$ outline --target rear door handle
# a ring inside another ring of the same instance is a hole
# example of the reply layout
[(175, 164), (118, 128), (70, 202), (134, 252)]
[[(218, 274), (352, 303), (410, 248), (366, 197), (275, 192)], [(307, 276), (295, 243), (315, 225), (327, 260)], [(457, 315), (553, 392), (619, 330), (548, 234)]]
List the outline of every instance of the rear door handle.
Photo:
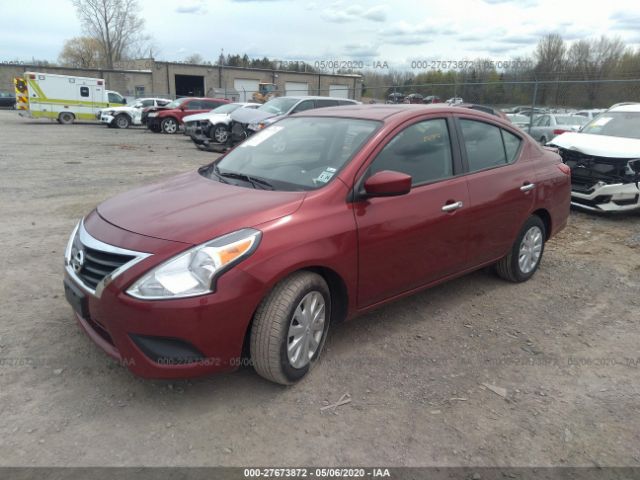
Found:
[(445, 212), (451, 212), (456, 210), (462, 207), (463, 206), (463, 202), (462, 201), (458, 201), (453, 203), (448, 203), (443, 206), (442, 207), (442, 211)]
[(521, 186), (520, 189), (523, 192), (527, 192), (535, 188), (535, 185), (536, 184), (527, 182)]

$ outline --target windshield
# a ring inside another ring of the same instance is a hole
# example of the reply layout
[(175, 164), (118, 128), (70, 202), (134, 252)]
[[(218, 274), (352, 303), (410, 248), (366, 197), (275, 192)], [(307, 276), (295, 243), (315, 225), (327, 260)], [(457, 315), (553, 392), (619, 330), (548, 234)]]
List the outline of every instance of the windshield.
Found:
[[(348, 163), (353, 156), (381, 124), (376, 121), (352, 119), (348, 118), (304, 117), (300, 118), (286, 118), (274, 125), (268, 127), (246, 140), (210, 168), (202, 172), (205, 176), (225, 182), (244, 186), (257, 188), (258, 182), (264, 188), (288, 191), (311, 190), (324, 186)], [(245, 176), (245, 181), (239, 180), (238, 176)]]
[(583, 125), (589, 121), (585, 118), (580, 116), (572, 116), (566, 115), (568, 116), (556, 116), (556, 123), (559, 125)]
[(289, 111), (298, 100), (289, 98), (277, 98), (269, 101), (263, 105), (256, 110), (261, 110), (278, 115), (281, 115)]
[(583, 133), (640, 139), (640, 112), (607, 112), (598, 116), (581, 129), (582, 134)]
[(181, 99), (177, 99), (164, 106), (169, 109), (173, 109), (177, 108), (188, 99), (186, 98), (179, 98)]
[(222, 114), (230, 113), (237, 109), (241, 107), (241, 105), (239, 104), (229, 103), (231, 104), (225, 104), (218, 107), (212, 110), (211, 113)]

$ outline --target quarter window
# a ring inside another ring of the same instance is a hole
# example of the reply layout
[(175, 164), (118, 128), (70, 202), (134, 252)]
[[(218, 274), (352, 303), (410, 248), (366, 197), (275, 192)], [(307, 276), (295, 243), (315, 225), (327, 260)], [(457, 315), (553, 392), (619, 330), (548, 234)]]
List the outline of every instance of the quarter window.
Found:
[(394, 137), (377, 156), (370, 168), (369, 173), (373, 174), (381, 171), (388, 170), (404, 173), (412, 177), (412, 185), (417, 185), (447, 178), (453, 175), (451, 146), (446, 119), (434, 119), (417, 123), (408, 127)]
[(507, 159), (507, 163), (513, 163), (516, 159), (520, 148), (521, 140), (519, 137), (505, 130), (501, 130), (506, 155)]
[(472, 172), (506, 164), (507, 161), (500, 128), (483, 122), (461, 119), (460, 122), (468, 161), (469, 171)]

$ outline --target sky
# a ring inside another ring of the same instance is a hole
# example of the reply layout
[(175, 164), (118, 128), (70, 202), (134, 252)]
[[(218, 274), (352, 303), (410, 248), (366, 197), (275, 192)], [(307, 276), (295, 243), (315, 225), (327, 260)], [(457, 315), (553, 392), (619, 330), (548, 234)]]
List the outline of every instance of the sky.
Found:
[[(428, 0), (396, 0), (389, 2), (371, 0), (335, 1), (306, 0), (139, 0), (146, 33), (153, 38), (155, 59), (180, 62), (193, 53), (215, 63), (221, 52), (292, 61), (304, 61), (313, 65), (321, 61), (374, 68), (406, 69), (420, 65), (416, 61), (455, 61), (485, 58), (500, 61), (531, 54), (538, 40), (546, 33), (559, 32), (567, 42), (604, 35), (619, 37), (634, 48), (640, 48), (640, 3), (636, 0), (610, 0), (606, 2), (587, 0)], [(71, 0), (0, 0), (0, 63), (15, 60), (27, 62), (33, 59), (55, 61), (66, 39), (83, 34)]]

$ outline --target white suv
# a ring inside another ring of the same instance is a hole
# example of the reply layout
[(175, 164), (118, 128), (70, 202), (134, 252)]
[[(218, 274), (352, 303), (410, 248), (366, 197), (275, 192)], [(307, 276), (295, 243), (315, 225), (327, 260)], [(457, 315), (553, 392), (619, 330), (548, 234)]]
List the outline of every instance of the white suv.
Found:
[(114, 128), (128, 128), (131, 124), (136, 125), (141, 125), (142, 109), (149, 107), (159, 107), (167, 105), (171, 100), (163, 98), (140, 98), (127, 105), (118, 107), (111, 107), (100, 110), (96, 116), (99, 118), (100, 122)]
[(554, 138), (548, 145), (558, 148), (564, 162), (571, 167), (572, 185), (572, 204), (585, 209), (602, 212), (625, 211), (640, 209), (640, 103), (628, 103), (615, 105), (586, 124), (579, 132), (565, 133)]

